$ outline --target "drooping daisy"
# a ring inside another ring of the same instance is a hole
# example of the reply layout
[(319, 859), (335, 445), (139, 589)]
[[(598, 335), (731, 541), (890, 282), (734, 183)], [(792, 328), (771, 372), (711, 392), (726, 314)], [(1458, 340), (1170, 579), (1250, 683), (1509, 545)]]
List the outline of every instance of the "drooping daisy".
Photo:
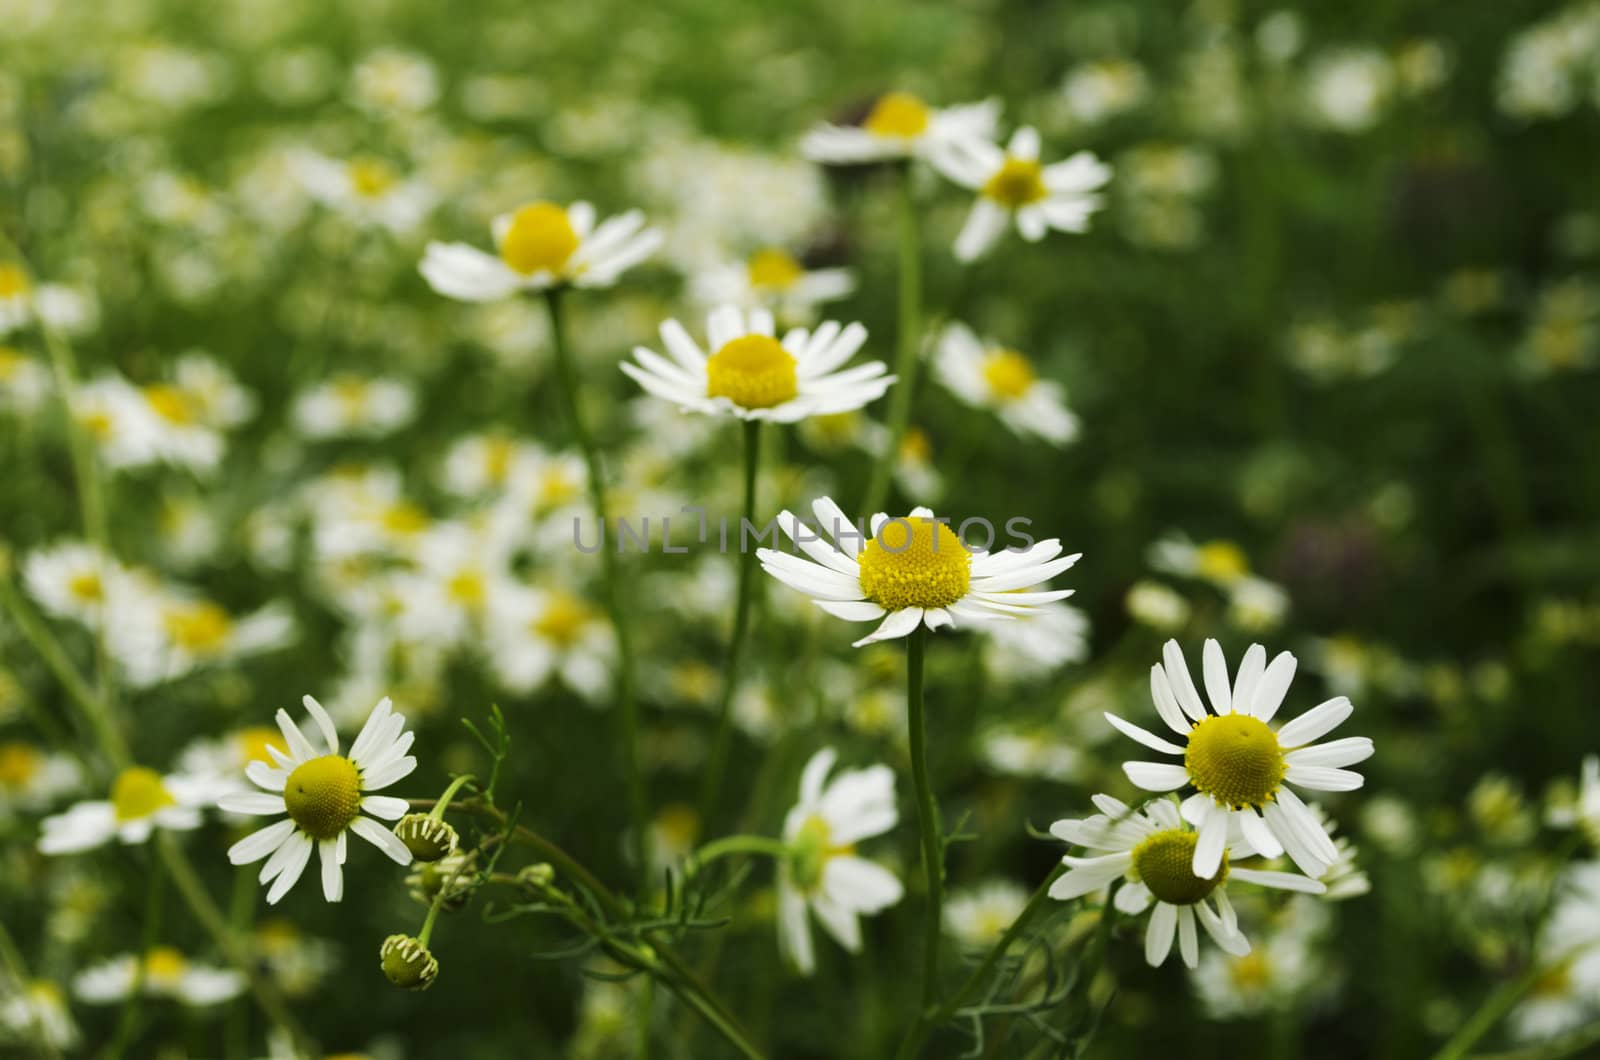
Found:
[(622, 273), (643, 261), (661, 245), (660, 231), (646, 228), (643, 213), (634, 209), (596, 225), (595, 208), (582, 201), (567, 207), (540, 200), (493, 219), (492, 231), (497, 253), (492, 255), (464, 243), (429, 243), (420, 267), (423, 276), (439, 295), (476, 303), (498, 300), (525, 290), (541, 290), (566, 284), (582, 287), (612, 286)]
[(856, 280), (852, 270), (841, 268), (808, 269), (792, 255), (779, 248), (768, 247), (755, 252), (749, 259), (713, 267), (694, 277), (692, 288), (696, 297), (705, 304), (713, 306), (729, 304), (744, 308), (767, 307), (785, 321), (807, 321), (813, 318), (818, 305), (848, 296), (855, 290)]
[(153, 997), (169, 998), (190, 1006), (201, 1007), (222, 1003), (240, 995), (248, 985), (245, 976), (236, 970), (215, 967), (191, 961), (179, 951), (169, 946), (157, 946), (149, 950), (142, 959), (134, 954), (124, 954), (84, 969), (73, 981), (73, 993), (80, 999), (93, 1004), (115, 1004), (127, 999), (139, 983), (142, 963), (143, 994)]
[(826, 930), (851, 954), (861, 951), (859, 916), (876, 914), (900, 901), (904, 887), (890, 871), (855, 854), (856, 843), (888, 832), (898, 822), (892, 770), (883, 765), (842, 773), (829, 782), (827, 778), (837, 758), (835, 750), (828, 748), (816, 752), (803, 769), (799, 801), (786, 816), (782, 837), (789, 850), (780, 861), (777, 881), (779, 948), (801, 973), (810, 975), (816, 967), (808, 914), (813, 911)]
[(822, 122), (801, 138), (800, 153), (809, 160), (826, 164), (848, 165), (926, 156), (951, 142), (992, 139), (999, 114), (999, 102), (994, 99), (936, 110), (911, 93), (896, 91), (880, 96), (858, 126), (841, 126)]
[(350, 831), (372, 843), (400, 865), (410, 864), (411, 852), (391, 831), (360, 811), (388, 820), (399, 819), (409, 809), (405, 799), (371, 794), (411, 774), (418, 762), (407, 754), (415, 734), (405, 731), (405, 721), (386, 696), (374, 708), (346, 756), (341, 755), (333, 721), (317, 700), (308, 695), (302, 699), (326, 746), (320, 753), (284, 710), (277, 711), (276, 722), (290, 750), (286, 755), (270, 744), (266, 748), (278, 766), (250, 762), (246, 776), (265, 791), (226, 794), (216, 802), (225, 811), (252, 815), (287, 814), (287, 818), (259, 830), (234, 844), (228, 851), (229, 862), (239, 866), (267, 858), (258, 881), (271, 884), (266, 901), (275, 905), (301, 876), (315, 848), (319, 852), (324, 896), (331, 903), (343, 899), (343, 865)]
[(212, 789), (200, 779), (177, 774), (164, 776), (146, 767), (134, 766), (124, 769), (113, 781), (109, 799), (78, 803), (61, 814), (44, 819), (37, 849), (48, 855), (75, 853), (101, 846), (115, 838), (125, 844), (146, 843), (155, 829), (192, 830), (201, 824), (201, 807), (211, 801)]
[(955, 243), (955, 256), (964, 263), (978, 259), (993, 246), (1013, 218), (1020, 234), (1031, 243), (1041, 240), (1050, 229), (1078, 234), (1087, 230), (1090, 216), (1102, 206), (1102, 197), (1095, 193), (1111, 179), (1112, 169), (1091, 152), (1082, 150), (1061, 162), (1046, 166), (1039, 162), (1040, 138), (1032, 127), (1020, 127), (1003, 151), (988, 140), (966, 139), (945, 145), (932, 156), (936, 166), (953, 181), (978, 192), (978, 197)]
[(1314, 813), (1288, 785), (1327, 791), (1351, 791), (1363, 786), (1363, 776), (1344, 767), (1363, 761), (1374, 752), (1370, 738), (1349, 737), (1320, 744), (1314, 743), (1348, 718), (1354, 708), (1346, 697), (1333, 697), (1275, 730), (1269, 725), (1285, 697), (1296, 668), (1296, 658), (1285, 650), (1267, 665), (1265, 649), (1257, 643), (1247, 650), (1231, 685), (1219, 642), (1208, 638), (1203, 652), (1203, 676), (1211, 710), (1201, 701), (1178, 643), (1171, 639), (1164, 645), (1164, 662), (1151, 667), (1151, 692), (1160, 719), (1184, 742), (1177, 744), (1110, 713), (1104, 716), (1118, 730), (1153, 750), (1183, 757), (1183, 764), (1126, 762), (1123, 769), (1136, 786), (1161, 793), (1192, 785), (1197, 791), (1182, 803), (1183, 816), (1199, 830), (1193, 858), (1193, 873), (1209, 879), (1221, 865), (1230, 827), (1237, 827), (1256, 851), (1269, 858), (1286, 852), (1303, 873), (1320, 878), (1341, 855)]
[(1035, 436), (1057, 445), (1067, 444), (1078, 434), (1078, 419), (1065, 405), (1062, 387), (1054, 381), (1040, 379), (1028, 357), (1008, 347), (980, 340), (968, 326), (957, 322), (947, 326), (940, 337), (934, 369), (941, 383), (966, 404), (995, 412), (1004, 424), (1019, 436)]
[(1103, 793), (1092, 800), (1101, 813), (1082, 819), (1063, 819), (1051, 825), (1051, 833), (1066, 842), (1093, 851), (1092, 857), (1063, 856), (1063, 862), (1071, 868), (1050, 886), (1050, 897), (1067, 901), (1099, 890), (1120, 877), (1127, 881), (1117, 892), (1114, 900), (1117, 910), (1133, 917), (1155, 904), (1146, 930), (1145, 955), (1149, 965), (1158, 966), (1167, 959), (1176, 933), (1183, 962), (1192, 969), (1198, 965), (1197, 921), (1224, 952), (1239, 956), (1251, 950), (1224, 888), (1231, 879), (1301, 893), (1322, 893), (1324, 885), (1313, 879), (1291, 873), (1249, 869), (1230, 864), (1228, 856), (1242, 860), (1258, 853), (1245, 838), (1234, 835), (1208, 873), (1193, 870), (1194, 854), (1201, 837), (1181, 820), (1178, 809), (1170, 800), (1158, 799), (1137, 810)]
[(846, 370), (839, 370), (867, 339), (866, 329), (857, 322), (844, 327), (830, 320), (813, 330), (793, 328), (778, 341), (772, 312), (757, 308), (746, 314), (733, 306), (722, 306), (708, 315), (707, 335), (712, 351), (708, 357), (675, 319), (661, 323), (660, 332), (668, 358), (642, 346), (633, 350), (637, 364), (624, 362), (620, 368), (650, 393), (681, 407), (713, 415), (732, 415), (742, 419), (792, 423), (810, 416), (837, 413), (860, 408), (881, 396), (895, 380), (882, 361), (870, 361)]
[[(1073, 566), (1082, 554), (1063, 556), (1059, 540), (1049, 539), (1015, 551), (992, 552), (969, 549), (945, 521), (937, 520), (930, 508), (918, 507), (905, 518), (873, 515), (869, 540), (830, 498), (823, 497), (812, 503), (819, 532), (814, 532), (787, 510), (779, 514), (777, 524), (809, 560), (785, 551), (761, 548), (757, 554), (766, 572), (792, 588), (809, 595), (820, 609), (848, 621), (884, 621), (873, 633), (855, 642), (857, 647), (876, 641), (905, 637), (923, 623), (929, 629), (1027, 615), (1038, 606), (1068, 597), (1072, 590), (1027, 591)], [(837, 549), (825, 539), (835, 538)]]

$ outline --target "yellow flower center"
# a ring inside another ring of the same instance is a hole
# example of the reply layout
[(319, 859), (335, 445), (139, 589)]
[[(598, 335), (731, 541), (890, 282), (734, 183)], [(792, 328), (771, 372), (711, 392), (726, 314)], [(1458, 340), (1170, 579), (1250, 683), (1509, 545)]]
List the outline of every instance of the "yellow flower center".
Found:
[(741, 407), (749, 409), (769, 408), (793, 399), (799, 393), (795, 359), (772, 337), (752, 334), (731, 340), (709, 357), (707, 363), (707, 397), (726, 397)]
[(110, 796), (117, 822), (125, 822), (142, 819), (150, 816), (162, 809), (176, 804), (176, 800), (165, 787), (161, 777), (156, 771), (143, 767), (130, 767), (119, 774), (113, 784)]
[(197, 602), (164, 614), (164, 623), (169, 636), (176, 645), (189, 651), (201, 653), (217, 651), (224, 647), (232, 628), (232, 621), (222, 608), (211, 602)]
[(527, 276), (546, 271), (558, 272), (578, 247), (580, 240), (563, 208), (551, 202), (538, 202), (518, 208), (501, 242), (500, 253), (505, 263), (520, 274)]
[(1229, 965), (1229, 975), (1234, 985), (1241, 990), (1259, 990), (1267, 987), (1271, 980), (1271, 967), (1261, 951), (1257, 950), (1232, 960)]
[(18, 790), (24, 788), (32, 778), (36, 776), (43, 763), (43, 756), (32, 746), (23, 742), (14, 741), (0, 744), (0, 788)]
[(158, 946), (150, 949), (145, 956), (144, 965), (146, 977), (159, 983), (174, 983), (186, 972), (188, 963), (183, 954), (174, 948), (165, 946)]
[(545, 469), (540, 478), (539, 499), (542, 505), (553, 507), (568, 502), (577, 496), (581, 484), (560, 465), (554, 465)]
[(407, 535), (419, 533), (427, 529), (429, 522), (428, 516), (421, 508), (409, 502), (400, 501), (389, 506), (383, 511), (380, 522), (384, 530), (390, 533), (401, 535)]
[(1196, 561), (1197, 573), (1204, 578), (1225, 582), (1238, 579), (1248, 573), (1248, 562), (1241, 548), (1229, 541), (1212, 541), (1198, 547)]
[(255, 936), (258, 947), (264, 952), (270, 954), (284, 954), (290, 952), (299, 943), (301, 936), (299, 930), (291, 921), (281, 918), (276, 918), (263, 921), (256, 927)]
[(173, 424), (181, 426), (190, 425), (197, 420), (197, 410), (191, 397), (178, 387), (168, 384), (154, 384), (143, 388), (143, 394), (148, 405), (162, 418)]
[(592, 619), (593, 613), (581, 599), (564, 592), (554, 592), (550, 595), (545, 609), (533, 623), (532, 628), (537, 635), (565, 649), (574, 646), (579, 640)]
[(878, 99), (861, 125), (870, 134), (878, 137), (909, 139), (921, 135), (928, 127), (931, 117), (931, 111), (920, 99), (908, 93), (895, 91), (887, 94)]
[(29, 284), (25, 273), (19, 266), (9, 263), (0, 263), (0, 299), (9, 299), (25, 294), (29, 289)]
[(1259, 806), (1272, 801), (1287, 768), (1274, 731), (1259, 719), (1237, 714), (1221, 716), (1208, 716), (1191, 729), (1185, 753), (1185, 765), (1195, 788), (1232, 807)]
[(102, 600), (104, 595), (103, 583), (97, 572), (79, 572), (68, 580), (68, 591), (74, 598), (86, 602), (96, 603)]
[(115, 427), (115, 422), (108, 411), (101, 409), (90, 409), (76, 415), (78, 422), (90, 435), (99, 440), (104, 441), (112, 437)]
[(481, 607), (486, 600), (487, 590), (485, 580), (480, 572), (473, 570), (460, 570), (447, 580), (446, 591), (451, 598), (466, 607), (474, 609)]
[(486, 441), (484, 451), (484, 462), (486, 477), (493, 483), (498, 484), (503, 482), (508, 474), (515, 449), (513, 441), (506, 438), (491, 438)]
[(240, 761), (246, 765), (252, 762), (259, 761), (271, 766), (275, 763), (269, 752), (268, 747), (275, 748), (281, 753), (287, 753), (282, 737), (276, 730), (263, 726), (252, 726), (239, 731), (234, 735), (235, 745)]
[(901, 460), (919, 464), (928, 462), (931, 456), (931, 445), (926, 433), (919, 428), (908, 426), (902, 438), (899, 454)]
[(290, 775), (285, 786), (284, 797), (288, 813), (300, 830), (318, 841), (337, 838), (358, 814), (361, 798), (360, 774), (354, 764), (347, 758), (337, 755), (325, 755), (308, 761), (297, 767)]
[(1179, 828), (1160, 831), (1141, 841), (1131, 850), (1133, 872), (1158, 900), (1174, 905), (1192, 905), (1206, 898), (1227, 878), (1229, 867), (1226, 852), (1216, 874), (1209, 878), (1201, 879), (1192, 870), (1193, 856), (1198, 840), (1198, 833)]
[(836, 845), (832, 843), (830, 826), (821, 816), (813, 814), (804, 821), (789, 846), (790, 869), (796, 885), (803, 891), (813, 892), (821, 885), (824, 867), (832, 857), (848, 854), (854, 850), (853, 845)]
[(997, 171), (988, 178), (981, 190), (983, 195), (1012, 210), (1045, 199), (1048, 193), (1042, 178), (1042, 169), (1038, 161), (1007, 157)]
[(25, 360), (19, 351), (12, 347), (0, 346), (0, 380), (10, 379)]
[(868, 598), (891, 612), (905, 608), (942, 608), (959, 601), (969, 590), (971, 557), (956, 534), (947, 526), (925, 517), (910, 517), (885, 523), (877, 536), (867, 542), (859, 557), (861, 588)]
[(990, 390), (1000, 397), (1013, 400), (1024, 397), (1037, 379), (1031, 364), (1025, 356), (1011, 349), (999, 348), (990, 351), (985, 355), (982, 366), (983, 377)]
[(673, 803), (663, 808), (657, 816), (655, 822), (656, 831), (668, 849), (679, 850), (690, 848), (699, 836), (701, 825), (699, 814), (693, 807), (682, 803)]
[(351, 161), (348, 165), (348, 174), (351, 186), (358, 196), (373, 199), (381, 197), (394, 187), (398, 180), (398, 175), (392, 166), (380, 158), (360, 157)]
[(750, 258), (747, 267), (749, 282), (753, 288), (777, 291), (787, 290), (804, 275), (804, 270), (797, 260), (781, 249), (769, 248), (758, 251)]

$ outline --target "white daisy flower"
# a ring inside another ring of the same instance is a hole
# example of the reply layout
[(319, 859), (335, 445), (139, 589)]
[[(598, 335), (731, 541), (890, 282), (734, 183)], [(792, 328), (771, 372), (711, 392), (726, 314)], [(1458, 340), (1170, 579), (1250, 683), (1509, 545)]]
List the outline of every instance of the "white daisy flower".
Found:
[(0, 743), (0, 821), (6, 820), (19, 812), (42, 808), (61, 796), (78, 789), (82, 782), (82, 772), (74, 759), (66, 755), (46, 751), (28, 741), (12, 740)]
[(133, 688), (147, 688), (180, 678), (199, 669), (277, 650), (293, 642), (297, 630), (291, 610), (281, 602), (269, 604), (245, 615), (234, 616), (219, 605), (182, 589), (163, 587), (131, 596), (114, 614), (114, 620), (107, 624), (107, 646)]
[(131, 574), (113, 558), (88, 543), (68, 540), (29, 552), (22, 568), (23, 581), (28, 593), (53, 617), (73, 620), (91, 627), (97, 626), (102, 616), (131, 589)]
[(896, 91), (879, 97), (859, 126), (839, 126), (824, 122), (813, 128), (801, 139), (800, 152), (807, 160), (827, 164), (858, 164), (926, 156), (951, 142), (992, 139), (999, 114), (999, 102), (993, 99), (936, 110), (912, 94)]
[(1202, 835), (1186, 826), (1173, 802), (1158, 799), (1137, 810), (1103, 793), (1092, 800), (1101, 813), (1086, 818), (1055, 821), (1050, 830), (1059, 839), (1095, 852), (1090, 857), (1063, 856), (1063, 863), (1071, 868), (1051, 885), (1049, 896), (1066, 901), (1098, 891), (1120, 877), (1127, 881), (1117, 892), (1113, 903), (1119, 911), (1133, 917), (1155, 904), (1146, 930), (1145, 955), (1150, 966), (1160, 966), (1168, 957), (1176, 934), (1183, 962), (1192, 970), (1199, 962), (1197, 922), (1223, 951), (1237, 956), (1250, 952), (1250, 944), (1238, 926), (1236, 913), (1226, 894), (1226, 883), (1236, 880), (1277, 889), (1317, 894), (1325, 889), (1317, 880), (1295, 874), (1238, 867), (1229, 863), (1228, 854), (1239, 860), (1258, 853), (1242, 836), (1233, 835), (1209, 872), (1201, 873), (1192, 868)]
[(240, 426), (253, 418), (257, 409), (257, 402), (254, 394), (239, 383), (230, 370), (214, 358), (198, 350), (191, 350), (180, 356), (174, 366), (173, 377), (176, 387), (183, 392), (199, 420), (212, 428), (226, 430)]
[[(857, 647), (876, 641), (905, 637), (923, 623), (928, 629), (1028, 615), (1039, 606), (1071, 596), (1072, 590), (1027, 591), (1075, 565), (1081, 554), (1061, 557), (1062, 547), (1056, 538), (1038, 542), (1025, 549), (997, 552), (969, 549), (949, 526), (926, 507), (914, 508), (907, 518), (873, 515), (869, 540), (832, 499), (824, 497), (812, 503), (820, 533), (814, 533), (786, 509), (778, 515), (778, 525), (809, 560), (782, 550), (760, 549), (757, 555), (768, 574), (810, 597), (823, 611), (848, 621), (884, 621), (872, 634), (855, 642)], [(837, 541), (837, 549), (828, 543), (823, 533)]]
[(41, 405), (51, 389), (52, 383), (49, 369), (41, 362), (12, 347), (0, 345), (0, 409), (25, 414), (33, 412)]
[(38, 317), (45, 325), (73, 333), (83, 332), (97, 322), (98, 309), (89, 297), (76, 289), (56, 284), (43, 284), (35, 287), (24, 269), (15, 263), (0, 261), (0, 336), (30, 325)]
[(1058, 446), (1072, 441), (1078, 433), (1078, 418), (1065, 406), (1063, 388), (1054, 381), (1039, 379), (1031, 361), (1023, 354), (999, 344), (980, 340), (969, 327), (958, 322), (947, 325), (940, 337), (934, 367), (939, 381), (963, 402), (974, 407), (992, 411), (1015, 433), (1022, 437), (1035, 436)]
[(138, 388), (116, 375), (109, 374), (78, 385), (70, 395), (69, 403), (73, 419), (95, 443), (100, 457), (107, 467), (115, 469), (145, 466), (159, 459), (161, 451), (158, 441), (161, 431), (156, 416)]
[(227, 853), (232, 865), (245, 865), (267, 858), (258, 881), (271, 884), (266, 901), (275, 905), (302, 875), (314, 848), (319, 852), (324, 897), (332, 903), (343, 899), (343, 865), (350, 831), (373, 844), (400, 865), (410, 864), (411, 856), (404, 843), (362, 810), (385, 820), (397, 820), (409, 810), (406, 799), (372, 794), (409, 775), (417, 767), (416, 759), (407, 754), (414, 738), (386, 696), (376, 705), (346, 756), (341, 755), (333, 721), (317, 700), (308, 695), (302, 699), (326, 746), (321, 753), (282, 709), (275, 718), (291, 753), (285, 754), (270, 744), (266, 747), (278, 766), (252, 762), (246, 772), (250, 780), (266, 791), (227, 794), (216, 803), (227, 812), (258, 815), (287, 814), (287, 818), (259, 830), (234, 844)]
[(201, 807), (211, 802), (214, 792), (202, 779), (178, 774), (163, 776), (152, 769), (134, 765), (123, 770), (113, 781), (109, 799), (77, 803), (62, 814), (44, 819), (37, 849), (48, 855), (75, 853), (102, 846), (114, 838), (124, 844), (143, 844), (157, 828), (179, 831), (196, 829), (202, 821)]
[(1008, 880), (993, 880), (950, 894), (944, 903), (943, 916), (946, 931), (969, 949), (980, 952), (992, 947), (1023, 911), (1029, 900), (1028, 890)]
[(41, 1039), (57, 1050), (72, 1050), (80, 1043), (81, 1035), (62, 991), (53, 981), (38, 979), (18, 983), (7, 977), (0, 980), (0, 1028), (12, 1036)]
[(416, 414), (416, 397), (412, 386), (398, 379), (362, 377), (345, 373), (296, 396), (291, 409), (291, 419), (300, 434), (308, 439), (321, 440), (352, 436), (375, 438), (390, 434), (408, 425)]
[(219, 432), (203, 420), (200, 404), (182, 387), (167, 383), (156, 383), (140, 387), (138, 391), (148, 411), (151, 428), (150, 441), (156, 459), (171, 465), (199, 472), (213, 471), (223, 457), (224, 441)]
[(1007, 623), (980, 627), (989, 637), (983, 649), (984, 669), (996, 680), (1011, 683), (1045, 678), (1057, 673), (1062, 666), (1087, 660), (1089, 653), (1089, 618), (1083, 611), (1069, 604), (1057, 602), (1040, 605), (1029, 614)]
[(892, 770), (883, 765), (841, 774), (827, 781), (837, 754), (831, 747), (815, 753), (803, 769), (799, 802), (787, 813), (782, 836), (789, 849), (780, 862), (777, 882), (779, 948), (803, 975), (814, 972), (815, 960), (808, 913), (813, 911), (826, 930), (850, 953), (859, 953), (862, 944), (858, 916), (875, 914), (899, 902), (904, 892), (900, 881), (888, 870), (855, 854), (858, 842), (887, 833), (898, 823)]
[(844, 327), (830, 320), (813, 330), (793, 328), (778, 341), (772, 312), (757, 308), (746, 313), (725, 305), (709, 313), (706, 330), (712, 354), (706, 355), (677, 320), (664, 321), (659, 329), (668, 357), (663, 357), (646, 347), (634, 347), (635, 364), (624, 362), (620, 368), (653, 395), (688, 410), (784, 423), (860, 408), (881, 396), (895, 380), (882, 361), (867, 362), (846, 370), (838, 370), (864, 344), (868, 332), (857, 322)]
[(757, 251), (746, 261), (728, 263), (710, 268), (693, 277), (691, 288), (696, 298), (704, 304), (715, 306), (729, 304), (744, 308), (767, 307), (784, 320), (801, 321), (812, 319), (819, 305), (849, 296), (857, 288), (854, 271), (844, 268), (808, 269), (783, 249), (768, 247)]
[(1268, 858), (1286, 853), (1308, 876), (1321, 877), (1341, 856), (1324, 826), (1289, 785), (1324, 791), (1351, 791), (1363, 786), (1363, 776), (1344, 767), (1366, 760), (1374, 751), (1370, 738), (1350, 737), (1319, 744), (1314, 743), (1348, 718), (1354, 708), (1345, 696), (1334, 697), (1275, 730), (1268, 726), (1285, 697), (1297, 665), (1293, 653), (1282, 652), (1267, 665), (1265, 648), (1256, 643), (1246, 652), (1231, 686), (1221, 646), (1213, 639), (1206, 640), (1203, 655), (1203, 676), (1212, 711), (1201, 701), (1177, 641), (1169, 640), (1164, 647), (1164, 663), (1151, 667), (1151, 689), (1158, 715), (1183, 742), (1177, 744), (1110, 713), (1104, 716), (1118, 730), (1153, 750), (1183, 757), (1183, 764), (1128, 762), (1123, 767), (1130, 780), (1142, 789), (1164, 793), (1192, 785), (1197, 792), (1182, 803), (1183, 816), (1199, 830), (1192, 865), (1195, 875), (1210, 878), (1222, 862), (1230, 828), (1237, 827), (1255, 850)]
[(1554, 882), (1555, 901), (1541, 931), (1536, 951), (1546, 969), (1508, 1018), (1512, 1031), (1519, 1040), (1548, 1040), (1592, 1020), (1600, 1009), (1600, 895), (1600, 862), (1589, 861), (1567, 866)]
[(405, 179), (390, 162), (374, 156), (356, 156), (346, 160), (332, 160), (309, 150), (295, 155), (294, 170), (309, 195), (323, 205), (360, 223), (380, 226), (400, 236), (415, 229), (433, 205), (434, 197), (427, 185), (417, 179)]
[(138, 983), (142, 964), (143, 993), (147, 996), (173, 999), (194, 1007), (214, 1005), (236, 998), (246, 989), (247, 981), (244, 975), (236, 970), (209, 966), (191, 961), (179, 951), (169, 946), (158, 946), (150, 949), (141, 960), (136, 954), (125, 954), (86, 968), (73, 979), (72, 990), (79, 999), (94, 1004), (118, 1004), (130, 996)]
[(955, 243), (955, 257), (964, 262), (974, 261), (992, 248), (1012, 218), (1024, 240), (1039, 242), (1050, 229), (1078, 234), (1088, 229), (1090, 216), (1102, 206), (1103, 198), (1095, 193), (1111, 179), (1112, 169), (1091, 152), (1082, 150), (1062, 162), (1046, 166), (1039, 163), (1040, 137), (1032, 127), (1019, 127), (1003, 151), (988, 140), (962, 140), (944, 146), (932, 157), (936, 166), (953, 181), (978, 192), (977, 199)]
[(567, 590), (517, 587), (498, 594), (493, 603), (491, 621), (487, 624), (485, 644), (491, 666), (501, 684), (514, 692), (528, 693), (542, 686), (552, 675), (592, 704), (602, 701), (610, 687), (615, 655), (614, 631), (604, 612)]
[(646, 228), (644, 214), (634, 209), (596, 225), (595, 208), (583, 201), (564, 207), (548, 201), (537, 201), (495, 218), (491, 227), (497, 254), (489, 254), (463, 243), (429, 243), (419, 270), (437, 293), (463, 301), (484, 302), (499, 300), (525, 290), (541, 290), (569, 283), (579, 287), (612, 287), (622, 273), (643, 261), (661, 245), (660, 231)]

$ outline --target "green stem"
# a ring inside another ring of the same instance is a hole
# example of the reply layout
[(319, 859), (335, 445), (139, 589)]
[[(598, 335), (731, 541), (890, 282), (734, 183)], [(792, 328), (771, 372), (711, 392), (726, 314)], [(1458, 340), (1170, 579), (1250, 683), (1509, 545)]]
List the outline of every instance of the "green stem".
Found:
[(1476, 1043), (1496, 1025), (1549, 970), (1550, 966), (1534, 963), (1520, 976), (1491, 993), (1471, 1016), (1434, 1056), (1433, 1060), (1461, 1060)]
[(782, 857), (788, 853), (788, 846), (780, 840), (754, 835), (735, 835), (718, 839), (699, 848), (689, 858), (690, 872), (697, 872), (712, 861), (728, 856), (742, 854)]
[(429, 813), (429, 817), (436, 821), (442, 821), (445, 813), (451, 801), (463, 786), (474, 779), (471, 774), (462, 774), (454, 778)]
[[(25, 998), (30, 988), (31, 978), (25, 960), (4, 925), (0, 922), (0, 960), (20, 995)], [(37, 1053), (48, 1060), (59, 1060), (60, 1053), (51, 1040), (42, 1017), (37, 1017), (33, 1009), (29, 1007), (27, 1026), (36, 1036)]]
[(917, 799), (917, 817), (921, 840), (921, 853), (927, 896), (924, 936), (924, 961), (922, 991), (922, 1006), (925, 1015), (932, 1008), (936, 999), (939, 957), (939, 946), (942, 928), (943, 849), (937, 806), (930, 782), (927, 764), (923, 676), (927, 629), (920, 623), (908, 638), (907, 661), (907, 706), (913, 778)]
[(646, 847), (649, 818), (647, 797), (639, 757), (639, 715), (635, 692), (634, 665), (629, 628), (621, 603), (621, 590), (616, 548), (606, 546), (605, 537), (609, 523), (599, 454), (580, 410), (577, 377), (565, 331), (561, 288), (550, 288), (546, 296), (557, 374), (574, 433), (585, 463), (592, 514), (599, 527), (606, 607), (614, 629), (618, 649), (617, 690), (624, 760), (623, 765), (632, 830), (631, 845), (636, 867), (643, 873), (646, 863)]
[(159, 938), (164, 882), (163, 862), (158, 858), (151, 858), (146, 869), (148, 875), (146, 907), (141, 931), (141, 947), (137, 959), (134, 981), (127, 998), (123, 1002), (112, 1041), (105, 1053), (105, 1060), (118, 1060), (133, 1039), (142, 1004), (148, 972), (148, 957)]
[(891, 474), (898, 460), (901, 443), (908, 424), (918, 369), (921, 344), (922, 291), (919, 219), (913, 188), (912, 169), (909, 164), (902, 170), (898, 259), (898, 312), (895, 372), (898, 380), (889, 392), (888, 433), (887, 445), (874, 462), (862, 510), (866, 518), (881, 509), (887, 497)]
[(895, 1055), (900, 1060), (908, 1060), (917, 1055), (928, 1034), (951, 1019), (958, 1010), (974, 996), (1008, 950), (1025, 931), (1032, 919), (1049, 900), (1049, 890), (1056, 880), (1068, 870), (1066, 864), (1058, 864), (1034, 893), (1028, 903), (960, 987), (930, 1015), (913, 1022)]
[(732, 702), (737, 691), (754, 591), (755, 551), (744, 548), (744, 522), (754, 523), (758, 472), (760, 457), (761, 421), (749, 420), (744, 422), (744, 476), (743, 519), (738, 532), (739, 567), (736, 608), (714, 736), (703, 783), (700, 802), (702, 820), (709, 822), (716, 808), (732, 740)]
[(1600, 1043), (1600, 1021), (1596, 1021), (1549, 1041), (1507, 1052), (1491, 1054), (1475, 1054), (1474, 1060), (1559, 1060), (1582, 1053), (1590, 1046)]
[(76, 704), (94, 732), (105, 754), (118, 770), (132, 764), (132, 757), (120, 730), (115, 724), (104, 702), (77, 670), (53, 633), (22, 598), (6, 572), (0, 572), (0, 603), (29, 643)]

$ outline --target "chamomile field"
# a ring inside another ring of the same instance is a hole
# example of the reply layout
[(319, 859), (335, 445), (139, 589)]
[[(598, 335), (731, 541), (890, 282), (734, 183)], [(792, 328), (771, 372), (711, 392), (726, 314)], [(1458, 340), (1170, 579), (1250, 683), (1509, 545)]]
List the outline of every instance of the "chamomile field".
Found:
[(113, 1060), (1039, 1060), (1065, 1058), (1554, 1060), (1600, 1053), (1600, 2), (1257, 4), (1243, 0), (525, 3), (0, 0), (0, 1056)]

